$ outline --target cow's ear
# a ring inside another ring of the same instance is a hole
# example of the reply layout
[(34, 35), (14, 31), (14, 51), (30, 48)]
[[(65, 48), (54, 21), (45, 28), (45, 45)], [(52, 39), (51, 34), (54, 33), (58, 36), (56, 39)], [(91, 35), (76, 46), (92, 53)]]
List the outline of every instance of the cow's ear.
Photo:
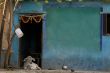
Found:
[(26, 58), (23, 60), (26, 61), (28, 59)]
[(27, 61), (25, 59), (22, 61)]
[(33, 61), (35, 61), (35, 58), (32, 58)]

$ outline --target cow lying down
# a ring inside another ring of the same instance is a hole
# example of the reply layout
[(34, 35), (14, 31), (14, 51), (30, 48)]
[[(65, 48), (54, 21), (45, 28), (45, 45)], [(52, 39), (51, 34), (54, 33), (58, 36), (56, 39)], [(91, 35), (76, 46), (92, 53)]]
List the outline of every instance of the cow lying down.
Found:
[(31, 61), (35, 61), (35, 59), (30, 56), (28, 56), (28, 57), (24, 59), (24, 69), (30, 69), (34, 70), (32, 69), (41, 70), (41, 68), (35, 63)]

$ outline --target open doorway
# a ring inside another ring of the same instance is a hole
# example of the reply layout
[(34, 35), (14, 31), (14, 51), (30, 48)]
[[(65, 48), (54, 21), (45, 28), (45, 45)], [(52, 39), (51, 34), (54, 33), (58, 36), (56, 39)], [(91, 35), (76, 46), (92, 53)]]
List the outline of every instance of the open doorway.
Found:
[(102, 13), (103, 19), (103, 35), (109, 35), (110, 37), (110, 14), (108, 13), (104, 13), (103, 15)]
[[(24, 17), (24, 20), (20, 19), (20, 27), (22, 31), (24, 34), (24, 35), (20, 40), (20, 67), (24, 67), (23, 66), (24, 61), (23, 63), (24, 58), (26, 58), (28, 56), (33, 56), (31, 57), (35, 58), (36, 61), (34, 62), (37, 64), (41, 67), (41, 62), (42, 48), (42, 18), (39, 20), (39, 17), (36, 17), (33, 15), (29, 16)], [(38, 21), (40, 22), (35, 22), (37, 21), (40, 20)], [(35, 17), (34, 19), (32, 18)]]

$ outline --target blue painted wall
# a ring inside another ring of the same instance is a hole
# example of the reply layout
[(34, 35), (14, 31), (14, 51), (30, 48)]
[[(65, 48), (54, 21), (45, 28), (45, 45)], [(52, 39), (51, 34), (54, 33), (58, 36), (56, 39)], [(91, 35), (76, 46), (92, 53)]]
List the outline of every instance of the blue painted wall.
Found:
[[(47, 47), (46, 43), (48, 42), (46, 41), (48, 36), (46, 34), (46, 29), (47, 31), (46, 26), (47, 26), (46, 21), (46, 15), (44, 18), (43, 29), (43, 33), (44, 31), (43, 36), (44, 34), (43, 39), (43, 44), (42, 63), (42, 67), (45, 69), (51, 68), (52, 69), (61, 69), (62, 65), (66, 65), (70, 68), (76, 69), (79, 70), (107, 70), (105, 71), (110, 70), (110, 57), (109, 55), (110, 51), (109, 46), (110, 48), (109, 42), (110, 44), (110, 36), (102, 36), (102, 50), (97, 50), (93, 52), (89, 51), (89, 52), (85, 50), (82, 49), (84, 48), (78, 49), (75, 50), (77, 51), (69, 50), (65, 50), (65, 52), (63, 49), (61, 50), (57, 49), (54, 49), (50, 51)], [(14, 25), (18, 25), (19, 23), (19, 16), (22, 15), (18, 13), (28, 13), (43, 12), (43, 9), (46, 13), (45, 9), (45, 5), (43, 5), (39, 3), (38, 4), (31, 2), (25, 2), (21, 4), (20, 4), (14, 12)], [(13, 54), (11, 63), (16, 66), (19, 67), (19, 61), (18, 63), (19, 55), (19, 40), (16, 35), (13, 40), (13, 42), (12, 47), (14, 52)], [(92, 5), (91, 3), (86, 5), (84, 3), (84, 6), (89, 6), (89, 5), (94, 7), (95, 5), (95, 7), (100, 6), (103, 8), (104, 8), (104, 12), (110, 12), (110, 6), (108, 5), (103, 5), (99, 4), (99, 3), (94, 5), (94, 4)], [(78, 7), (83, 5), (81, 4), (76, 4), (78, 3), (74, 4), (73, 6)], [(57, 52), (54, 55), (53, 57), (53, 52)], [(12, 28), (13, 32), (14, 32), (14, 27)], [(62, 53), (61, 52), (62, 50), (64, 51)], [(73, 5), (71, 5), (69, 5), (71, 6)]]
[[(15, 11), (14, 12), (14, 18), (12, 27), (12, 31), (14, 34), (15, 27), (19, 25), (20, 25), (19, 18), (20, 15), (23, 15), (20, 13), (31, 13), (42, 12), (42, 4), (41, 3), (37, 3), (37, 4), (33, 2), (26, 2), (22, 3), (18, 6), (17, 7)], [(14, 67), (19, 67), (19, 38), (15, 35), (13, 39), (12, 44), (13, 54), (11, 58), (11, 65), (16, 66)]]
[[(47, 11), (46, 28), (47, 33), (46, 36), (47, 36), (46, 43), (46, 48), (43, 58), (44, 56), (44, 60), (45, 59), (43, 64), (44, 66), (49, 68), (50, 67), (54, 69), (56, 69), (60, 68), (64, 65), (67, 65), (72, 68), (75, 66), (79, 67), (80, 66), (85, 67), (83, 66), (86, 62), (88, 67), (90, 64), (90, 63), (87, 59), (95, 54), (99, 53), (100, 49), (100, 10), (99, 8), (85, 7), (57, 7), (59, 5), (56, 5), (56, 7), (52, 7), (47, 8), (46, 13)], [(52, 61), (48, 63), (49, 60), (51, 60)], [(56, 65), (51, 65), (54, 63)], [(80, 60), (84, 60), (83, 62)], [(87, 68), (86, 65), (85, 68)], [(56, 61), (57, 60), (59, 61)], [(91, 62), (92, 64), (92, 61)], [(75, 64), (77, 65), (74, 65)]]
[(103, 13), (110, 13), (110, 4), (103, 4)]

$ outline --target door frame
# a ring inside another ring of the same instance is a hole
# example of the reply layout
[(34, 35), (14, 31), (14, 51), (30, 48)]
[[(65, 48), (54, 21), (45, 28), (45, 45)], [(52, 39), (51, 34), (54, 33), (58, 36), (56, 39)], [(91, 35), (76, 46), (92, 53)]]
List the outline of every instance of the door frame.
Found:
[[(40, 13), (20, 13), (19, 17), (18, 15), (19, 23), (20, 25), (20, 16), (25, 15), (42, 15), (42, 34), (41, 39), (42, 37), (41, 42), (42, 42), (41, 45), (42, 46), (41, 51), (41, 66), (42, 68), (42, 63), (43, 57), (42, 59), (43, 53), (43, 48), (45, 47), (45, 43), (44, 45), (45, 41), (44, 40), (46, 31), (44, 30), (46, 30), (45, 21), (45, 13), (44, 12)], [(20, 69), (22, 67), (20, 66), (22, 61), (21, 58), (22, 54), (21, 56), (21, 51), (20, 46), (21, 48), (20, 40), (19, 38), (19, 48), (18, 52), (19, 50), (18, 57), (18, 65)]]

